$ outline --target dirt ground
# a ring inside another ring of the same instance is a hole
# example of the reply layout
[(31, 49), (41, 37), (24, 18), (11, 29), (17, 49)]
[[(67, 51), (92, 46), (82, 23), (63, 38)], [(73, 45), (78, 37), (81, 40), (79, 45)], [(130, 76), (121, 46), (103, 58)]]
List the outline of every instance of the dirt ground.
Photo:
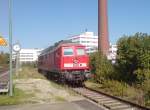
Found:
[(66, 87), (62, 87), (56, 84), (45, 79), (39, 79), (30, 78), (26, 79), (18, 79), (14, 80), (15, 86), (15, 87), (20, 89), (24, 91), (27, 94), (32, 94), (32, 97), (28, 97), (23, 100), (26, 100), (26, 102), (35, 103), (53, 103), (67, 101), (73, 101), (80, 100), (84, 99), (84, 98), (76, 94), (70, 90)]

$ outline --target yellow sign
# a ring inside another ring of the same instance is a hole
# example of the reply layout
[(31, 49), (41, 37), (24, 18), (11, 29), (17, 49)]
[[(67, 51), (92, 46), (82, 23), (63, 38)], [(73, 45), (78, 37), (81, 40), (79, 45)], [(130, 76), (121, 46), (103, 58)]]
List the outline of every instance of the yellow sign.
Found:
[(7, 42), (4, 38), (0, 37), (0, 46), (7, 46)]

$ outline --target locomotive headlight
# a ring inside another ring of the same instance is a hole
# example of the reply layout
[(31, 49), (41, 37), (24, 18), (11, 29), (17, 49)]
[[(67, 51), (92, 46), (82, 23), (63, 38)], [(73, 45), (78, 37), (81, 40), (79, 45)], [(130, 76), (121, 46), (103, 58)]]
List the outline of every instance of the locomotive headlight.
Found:
[(88, 65), (85, 63), (80, 63), (79, 66), (82, 67), (86, 67)]
[(85, 73), (85, 77), (87, 78), (91, 78), (91, 74), (90, 71), (86, 70), (84, 71)]
[(85, 76), (86, 78), (90, 78), (91, 76), (91, 74), (90, 73), (86, 73)]
[(86, 63), (82, 63), (82, 66), (86, 67), (88, 65)]

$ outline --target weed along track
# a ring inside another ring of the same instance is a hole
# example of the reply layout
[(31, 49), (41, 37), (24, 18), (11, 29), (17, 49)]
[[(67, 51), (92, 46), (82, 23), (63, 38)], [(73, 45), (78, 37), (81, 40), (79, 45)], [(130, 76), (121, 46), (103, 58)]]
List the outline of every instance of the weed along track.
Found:
[(102, 93), (98, 91), (93, 90), (86, 87), (79, 87), (75, 88), (72, 88), (72, 90), (79, 94), (80, 94), (85, 97), (101, 105), (102, 105), (111, 110), (150, 110), (150, 109), (136, 104), (132, 103), (116, 97), (108, 95), (109, 94)]

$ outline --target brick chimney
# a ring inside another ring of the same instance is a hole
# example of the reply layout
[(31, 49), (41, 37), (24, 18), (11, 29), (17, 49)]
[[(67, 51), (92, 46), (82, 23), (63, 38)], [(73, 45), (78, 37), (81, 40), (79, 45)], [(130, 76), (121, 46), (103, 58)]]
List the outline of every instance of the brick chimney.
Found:
[(109, 48), (109, 44), (108, 29), (108, 23), (107, 8), (107, 0), (98, 0), (98, 50), (100, 51), (105, 55), (109, 54), (108, 53)]

